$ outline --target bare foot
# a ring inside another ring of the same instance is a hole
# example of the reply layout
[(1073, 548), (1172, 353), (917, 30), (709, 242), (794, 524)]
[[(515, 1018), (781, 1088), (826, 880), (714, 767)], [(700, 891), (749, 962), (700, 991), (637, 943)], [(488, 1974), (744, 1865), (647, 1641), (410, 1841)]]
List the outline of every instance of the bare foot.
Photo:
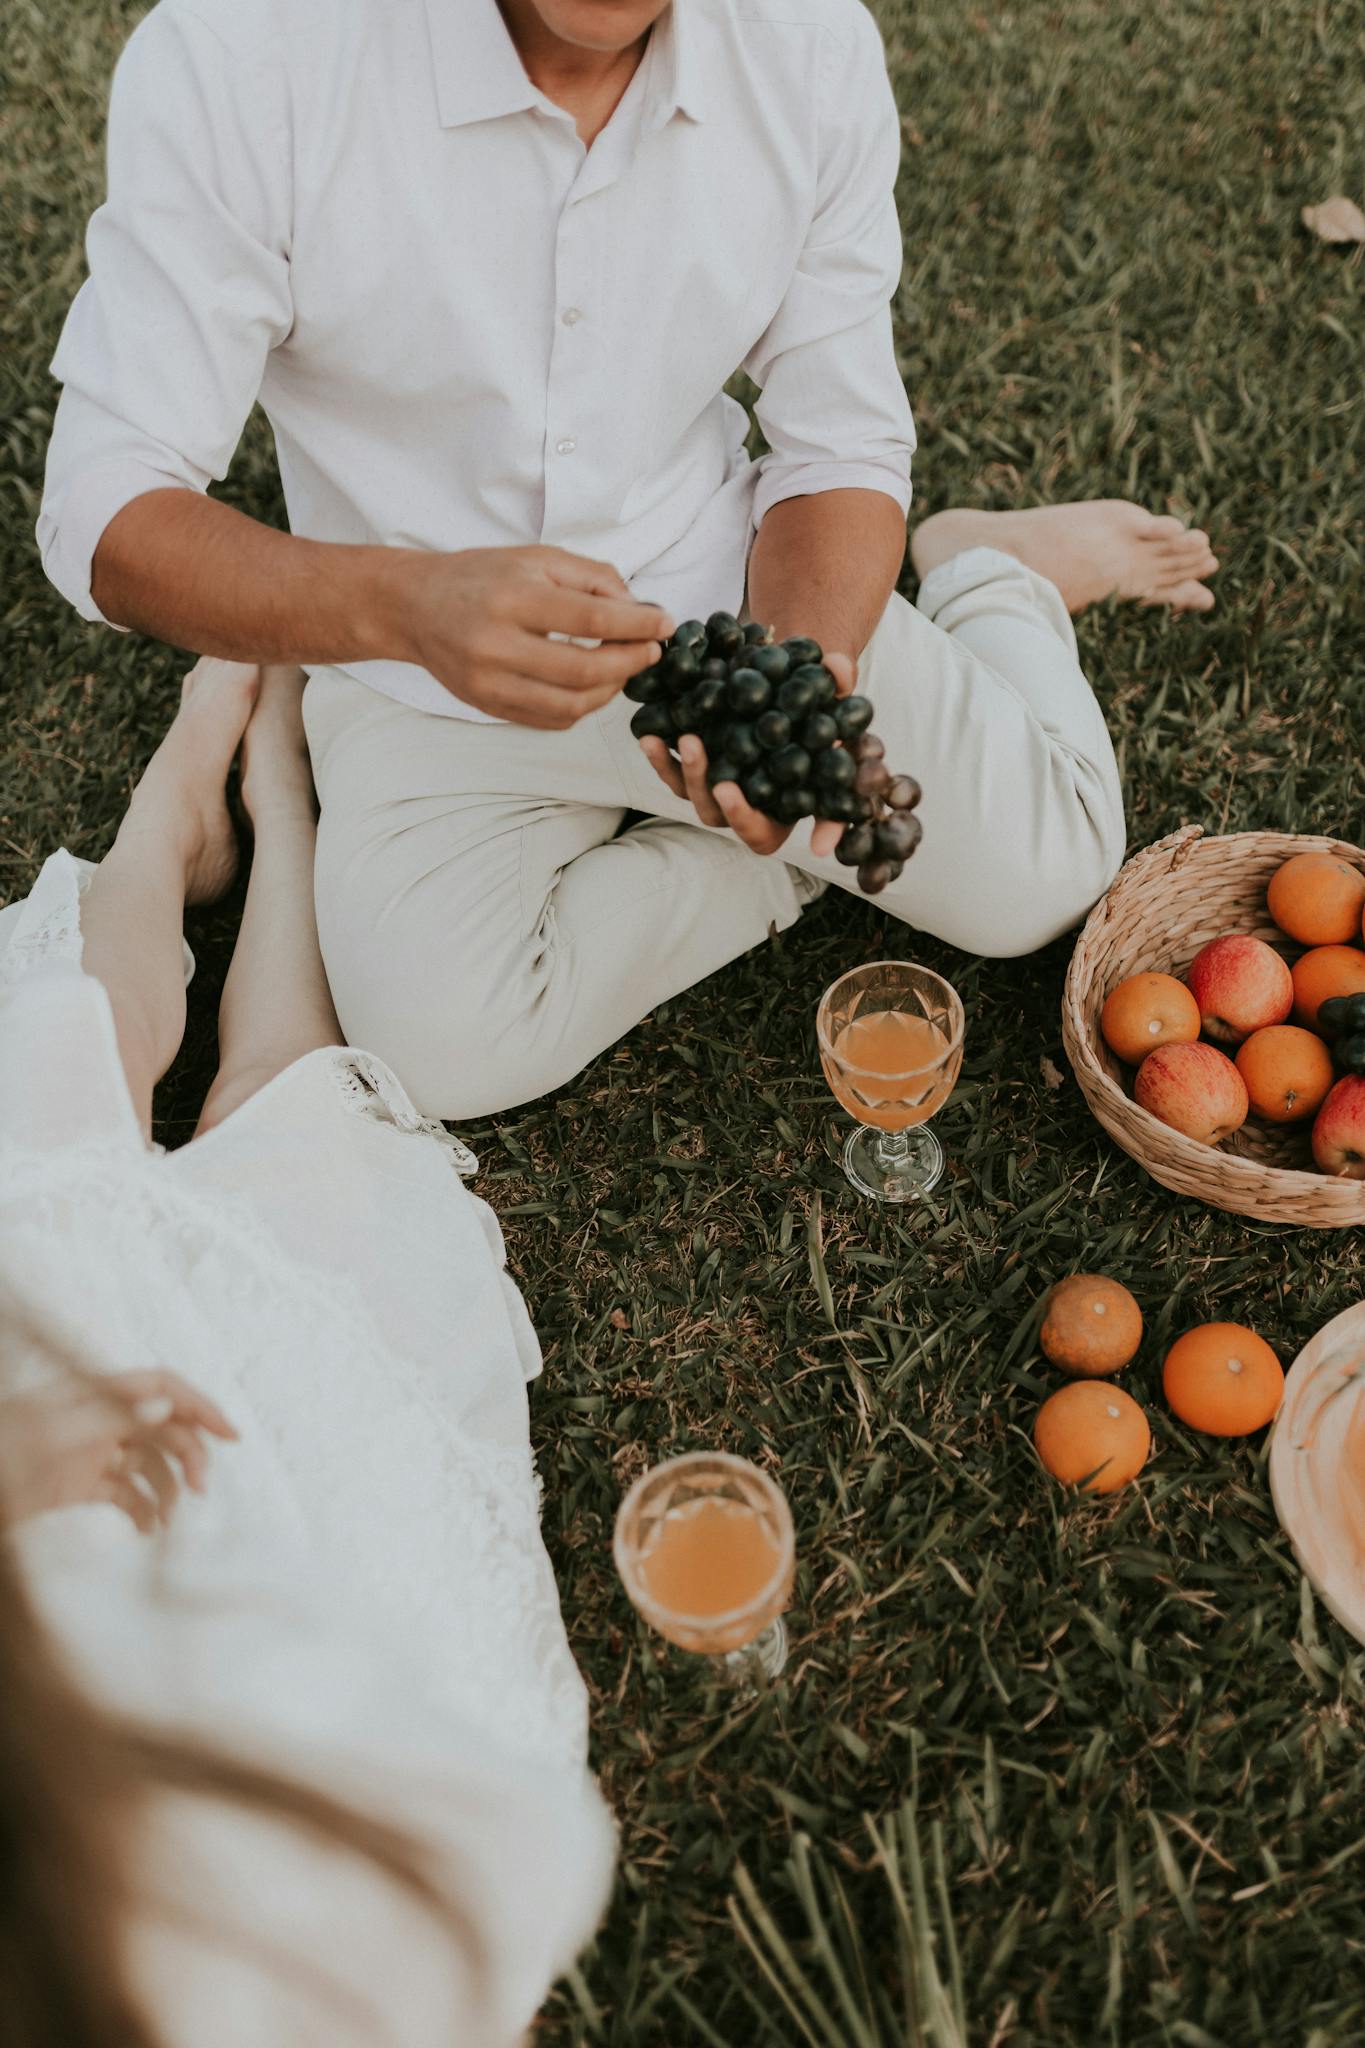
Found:
[(928, 517), (916, 530), (911, 541), (912, 560), (919, 577), (969, 547), (988, 546), (1007, 552), (1055, 584), (1072, 614), (1110, 596), (1183, 611), (1209, 611), (1216, 600), (1202, 581), (1220, 567), (1204, 531), (1187, 529), (1178, 518), (1153, 514), (1137, 504), (1121, 500), (1097, 500), (1008, 512), (981, 512), (957, 508)]
[(316, 802), (301, 707), (306, 678), (303, 670), (292, 666), (275, 665), (262, 668), (260, 692), (242, 743), (241, 797), (245, 810), (254, 823), (265, 813), (281, 810), (306, 813), (311, 822), (316, 816)]
[(258, 694), (260, 672), (255, 666), (205, 657), (183, 680), (179, 710), (133, 793), (119, 836), (150, 832), (177, 845), (184, 863), (186, 903), (195, 905), (215, 901), (229, 889), (238, 867), (238, 844), (226, 801), (226, 779)]

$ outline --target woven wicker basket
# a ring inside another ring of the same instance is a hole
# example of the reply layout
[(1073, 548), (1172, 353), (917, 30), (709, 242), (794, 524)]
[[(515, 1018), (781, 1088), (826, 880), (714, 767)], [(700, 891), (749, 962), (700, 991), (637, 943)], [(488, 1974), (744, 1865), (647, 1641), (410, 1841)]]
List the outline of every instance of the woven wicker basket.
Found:
[(1162, 1185), (1216, 1207), (1273, 1222), (1325, 1229), (1365, 1225), (1365, 1182), (1324, 1176), (1313, 1168), (1307, 1124), (1277, 1128), (1252, 1119), (1220, 1148), (1209, 1148), (1167, 1127), (1131, 1099), (1129, 1078), (1100, 1035), (1099, 1017), (1106, 996), (1119, 981), (1140, 970), (1181, 974), (1204, 944), (1225, 932), (1243, 932), (1266, 939), (1292, 959), (1298, 951), (1270, 921), (1265, 902), (1269, 878), (1291, 854), (1308, 851), (1331, 852), (1365, 871), (1365, 850), (1329, 839), (1261, 832), (1207, 838), (1191, 825), (1132, 857), (1088, 920), (1074, 950), (1063, 993), (1063, 1034), (1067, 1054), (1091, 1110), (1114, 1139)]

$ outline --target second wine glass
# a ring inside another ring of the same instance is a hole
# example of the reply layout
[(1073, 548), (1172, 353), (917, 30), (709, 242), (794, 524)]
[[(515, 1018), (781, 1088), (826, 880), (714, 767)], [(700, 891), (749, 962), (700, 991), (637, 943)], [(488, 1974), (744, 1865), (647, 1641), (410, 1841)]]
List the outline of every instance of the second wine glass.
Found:
[(827, 990), (817, 1012), (817, 1034), (824, 1073), (835, 1098), (859, 1123), (842, 1150), (848, 1180), (862, 1192), (887, 1203), (923, 1199), (940, 1180), (945, 1163), (942, 1145), (925, 1126), (949, 1098), (961, 1068), (965, 1023), (962, 1003), (952, 986), (932, 971), (909, 962), (885, 961), (850, 970)]

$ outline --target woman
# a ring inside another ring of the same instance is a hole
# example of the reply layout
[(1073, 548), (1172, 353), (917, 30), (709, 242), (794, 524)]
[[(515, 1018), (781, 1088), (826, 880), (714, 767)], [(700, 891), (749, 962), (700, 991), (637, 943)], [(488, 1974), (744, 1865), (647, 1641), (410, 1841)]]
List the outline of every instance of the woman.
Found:
[[(311, 912), (313, 808), (295, 673), (204, 662), (187, 681), (180, 711), (97, 869), (58, 853), (0, 927), (0, 1472), (26, 1597), (7, 1561), (0, 1576), (0, 1837), (10, 1858), (0, 1904), (0, 1999), (30, 2016), (23, 2043), (257, 2044), (513, 2042), (596, 1921), (610, 1874), (611, 1830), (584, 1768), (585, 1710), (539, 1534), (524, 1390), (540, 1359), (490, 1212), (464, 1189), (465, 1149), (419, 1117), (380, 1063), (339, 1046)], [(220, 1017), (220, 1065), (192, 1143), (170, 1155), (149, 1143), (152, 1089), (176, 1052), (184, 1023), (183, 907), (226, 890), (237, 860), (224, 786), (238, 746), (255, 854)], [(77, 2032), (70, 2016), (94, 1985), (109, 1989), (101, 2030)], [(87, 1836), (72, 1786), (91, 1781)]]

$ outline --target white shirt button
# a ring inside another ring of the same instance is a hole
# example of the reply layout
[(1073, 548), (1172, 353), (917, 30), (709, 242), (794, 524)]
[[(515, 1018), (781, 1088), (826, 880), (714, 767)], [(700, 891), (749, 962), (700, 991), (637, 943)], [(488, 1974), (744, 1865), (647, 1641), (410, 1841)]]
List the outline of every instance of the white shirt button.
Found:
[(562, 455), (569, 455), (576, 449), (576, 440), (570, 436), (560, 437), (556, 444), (556, 452)]
[(580, 308), (572, 306), (565, 308), (561, 315), (562, 324), (566, 326), (573, 326), (581, 319), (582, 315)]

